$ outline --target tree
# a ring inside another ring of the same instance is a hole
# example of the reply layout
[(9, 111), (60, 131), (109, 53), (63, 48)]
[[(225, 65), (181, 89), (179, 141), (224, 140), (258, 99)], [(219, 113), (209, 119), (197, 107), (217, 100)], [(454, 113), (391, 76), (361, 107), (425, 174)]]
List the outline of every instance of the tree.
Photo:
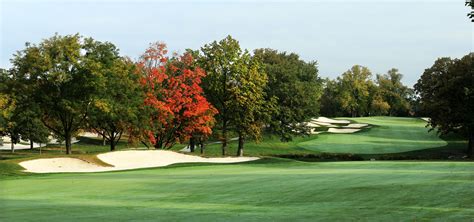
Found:
[(213, 106), (204, 97), (202, 88), (200, 87), (201, 79), (205, 76), (205, 72), (200, 68), (193, 65), (194, 60), (191, 55), (187, 53), (183, 55), (170, 58), (166, 56), (167, 52), (165, 44), (159, 43), (153, 43), (146, 51), (137, 65), (140, 76), (140, 82), (145, 91), (145, 97), (144, 104), (152, 110), (150, 114), (150, 127), (146, 132), (151, 143), (157, 148), (170, 148), (177, 142), (183, 142), (189, 139), (193, 134), (209, 135), (213, 132), (211, 129), (214, 123), (214, 116), (217, 112)]
[(415, 85), (415, 90), (419, 97), (421, 110), (430, 118), (429, 125), (431, 126), (431, 130), (436, 129), (439, 133), (444, 134), (451, 132), (457, 132), (466, 134), (469, 140), (467, 152), (469, 156), (473, 157), (474, 137), (474, 52), (460, 59), (442, 58), (437, 59), (431, 68), (426, 69), (421, 77)]
[(8, 79), (8, 74), (7, 70), (0, 68), (0, 146), (3, 146), (4, 141), (3, 140), (3, 136), (7, 135), (6, 134), (7, 121), (6, 116), (8, 115), (7, 112), (7, 105), (9, 100), (7, 96), (6, 89), (7, 91), (8, 87), (6, 83)]
[(324, 80), (323, 85), (323, 91), (320, 102), (321, 103), (321, 107), (320, 112), (322, 116), (333, 117), (343, 116), (344, 114), (344, 110), (342, 109), (341, 98), (341, 89), (340, 82), (339, 82), (335, 80), (331, 80), (327, 78), (327, 79)]
[(300, 59), (298, 55), (294, 53), (279, 52), (272, 49), (258, 49), (254, 51), (254, 56), (260, 58), (263, 62), (268, 78), (268, 83), (265, 89), (267, 101), (276, 100), (276, 105), (275, 110), (271, 116), (270, 129), (279, 136), (282, 141), (287, 141), (291, 140), (293, 135), (305, 135), (309, 133), (310, 128), (300, 123), (309, 121), (310, 119), (318, 116), (319, 112), (319, 102), (322, 92), (322, 82), (318, 75), (317, 61), (307, 62)]
[(379, 89), (378, 90), (380, 94), (381, 99), (387, 102), (389, 106), (388, 114), (391, 116), (407, 116), (410, 110), (409, 93), (409, 88), (404, 85), (401, 81), (403, 75), (398, 72), (398, 69), (392, 68), (385, 75), (376, 74), (376, 81)]
[(467, 15), (471, 20), (471, 22), (474, 22), (474, 1), (472, 0), (466, 0), (465, 5), (466, 6), (470, 7), (471, 9), (471, 10)]
[(244, 142), (248, 136), (258, 141), (261, 139), (261, 130), (265, 123), (269, 121), (270, 117), (270, 112), (274, 105), (274, 101), (266, 101), (265, 98), (266, 94), (265, 89), (267, 82), (267, 76), (258, 57), (251, 57), (246, 51), (242, 56), (240, 61), (241, 63), (238, 67), (239, 69), (233, 71), (238, 73), (234, 82), (229, 89), (231, 93), (233, 102), (230, 106), (234, 113), (232, 121), (239, 138), (238, 143), (237, 156), (243, 156), (244, 148)]
[(344, 110), (350, 114), (353, 117), (359, 116), (367, 114), (369, 105), (369, 90), (372, 83), (371, 79), (371, 74), (370, 70), (366, 67), (358, 65), (354, 65), (351, 69), (342, 74), (342, 78), (337, 77), (341, 84), (341, 104)]
[[(60, 138), (65, 140), (67, 154), (71, 154), (71, 139), (83, 125), (89, 113), (91, 105), (94, 101), (93, 99), (99, 88), (103, 83), (104, 65), (100, 59), (101, 52), (97, 52), (103, 43), (96, 41), (91, 38), (87, 38), (83, 39), (79, 34), (63, 36), (57, 35), (43, 41), (38, 45), (27, 43), (25, 49), (17, 53), (12, 60), (15, 79), (19, 79), (28, 85), (31, 90), (32, 94), (29, 95), (37, 106), (41, 120), (45, 126)], [(110, 48), (112, 54), (118, 54), (118, 51), (114, 48)]]
[(114, 151), (124, 132), (132, 128), (140, 126), (141, 113), (144, 97), (142, 90), (138, 81), (139, 76), (135, 72), (135, 67), (133, 62), (125, 58), (120, 58), (112, 54), (105, 56), (107, 52), (112, 52), (106, 47), (113, 47), (110, 45), (104, 45), (102, 63), (108, 68), (104, 73), (105, 82), (103, 86), (99, 88), (98, 93), (94, 95), (96, 97), (95, 101), (91, 107), (90, 113), (88, 119), (89, 127), (103, 136), (110, 145), (110, 150)]
[(203, 80), (203, 87), (206, 97), (218, 111), (216, 119), (220, 127), (220, 139), (222, 142), (222, 155), (227, 155), (228, 133), (232, 126), (232, 121), (235, 115), (232, 105), (235, 101), (232, 94), (232, 88), (235, 87), (239, 84), (238, 77), (241, 71), (243, 63), (242, 58), (244, 56), (238, 41), (229, 36), (218, 42), (217, 41), (204, 45), (201, 49), (202, 55), (199, 55), (198, 62), (202, 68), (206, 71), (207, 75)]

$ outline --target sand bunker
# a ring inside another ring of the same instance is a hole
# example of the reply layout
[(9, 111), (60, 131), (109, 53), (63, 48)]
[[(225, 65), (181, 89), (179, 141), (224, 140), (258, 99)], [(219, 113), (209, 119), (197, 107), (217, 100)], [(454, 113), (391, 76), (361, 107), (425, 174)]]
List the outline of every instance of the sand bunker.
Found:
[(330, 123), (320, 122), (312, 122), (315, 123), (320, 126), (327, 127), (339, 127)]
[(165, 166), (177, 163), (195, 163), (199, 162), (206, 163), (233, 163), (251, 161), (260, 159), (256, 157), (237, 157), (215, 158), (206, 158), (178, 153), (170, 151), (158, 150), (146, 151), (119, 151), (100, 154), (97, 157), (104, 162), (113, 165), (113, 167), (105, 167), (74, 158), (60, 158), (38, 159), (20, 162), (20, 164), (27, 172), (40, 173), (76, 172), (98, 172), (122, 170), (155, 167)]
[(427, 122), (431, 121), (430, 120), (430, 118), (424, 117), (425, 118), (420, 118), (423, 120)]
[(351, 122), (347, 120), (337, 120), (324, 117), (318, 117), (317, 119), (313, 119), (313, 121), (314, 121), (322, 123), (339, 124), (348, 124)]
[(313, 122), (308, 122), (307, 125), (309, 127), (321, 127), (321, 124), (320, 124)]
[(368, 124), (360, 123), (354, 123), (352, 124), (348, 124), (347, 126), (343, 126), (341, 127), (348, 128), (363, 128), (368, 126)]
[(353, 129), (347, 128), (343, 129), (335, 128), (329, 128), (327, 132), (334, 133), (354, 133), (360, 131), (360, 129)]
[(45, 159), (38, 159), (20, 162), (19, 165), (26, 169), (25, 171), (29, 172), (40, 173), (63, 172), (95, 172), (106, 171), (113, 167), (104, 167), (78, 159), (74, 158), (47, 158)]

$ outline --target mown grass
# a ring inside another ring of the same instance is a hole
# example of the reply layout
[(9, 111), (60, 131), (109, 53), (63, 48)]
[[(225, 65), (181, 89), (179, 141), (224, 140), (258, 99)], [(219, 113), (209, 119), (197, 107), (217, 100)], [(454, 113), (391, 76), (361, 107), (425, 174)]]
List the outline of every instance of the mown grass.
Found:
[(376, 154), (399, 153), (411, 151), (442, 147), (448, 145), (446, 141), (440, 138), (434, 131), (428, 132), (428, 128), (426, 128), (426, 122), (420, 119), (412, 118), (388, 117), (364, 117), (362, 118), (347, 118), (353, 121), (363, 123), (372, 124), (372, 128), (351, 134), (336, 134), (324, 133), (319, 135), (316, 139), (299, 143), (297, 145), (303, 148), (319, 152), (338, 153), (367, 154)]
[(472, 199), (474, 192), (474, 162), (403, 162), (383, 161), (306, 163), (297, 161), (276, 159), (264, 159), (252, 163), (230, 164), (184, 164), (162, 168), (117, 172), (76, 174), (46, 174), (31, 177), (11, 178), (0, 180), (1, 186), (0, 202), (2, 206), (1, 221), (172, 221), (302, 221), (429, 221), (433, 220), (448, 221), (470, 221), (474, 216), (474, 203)]

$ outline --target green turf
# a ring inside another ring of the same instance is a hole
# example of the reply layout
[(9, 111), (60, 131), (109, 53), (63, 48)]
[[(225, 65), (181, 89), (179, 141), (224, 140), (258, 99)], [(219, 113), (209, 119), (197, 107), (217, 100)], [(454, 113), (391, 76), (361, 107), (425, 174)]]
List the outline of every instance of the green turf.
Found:
[(320, 152), (341, 153), (368, 154), (375, 154), (396, 153), (440, 147), (448, 145), (448, 143), (438, 137), (434, 131), (428, 132), (425, 121), (414, 118), (386, 117), (365, 117), (361, 118), (346, 118), (356, 122), (372, 124), (372, 128), (351, 134), (338, 134), (324, 133), (319, 135), (316, 139), (299, 143), (298, 146), (309, 150)]
[(172, 167), (120, 172), (78, 174), (51, 174), (30, 176), (0, 180), (1, 192), (0, 198), (1, 208), (0, 221), (139, 221), (143, 220), (156, 221), (298, 221), (341, 221), (420, 221), (427, 220), (450, 221), (471, 221), (474, 217), (474, 162), (342, 162), (308, 163), (287, 160), (269, 159), (253, 163), (222, 165), (184, 165)]

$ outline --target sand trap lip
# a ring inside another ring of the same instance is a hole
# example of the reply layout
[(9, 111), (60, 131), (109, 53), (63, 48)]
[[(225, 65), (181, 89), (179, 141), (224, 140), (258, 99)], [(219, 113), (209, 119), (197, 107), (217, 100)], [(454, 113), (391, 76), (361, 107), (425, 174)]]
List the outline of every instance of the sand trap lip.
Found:
[(422, 117), (424, 118), (419, 118), (427, 122), (430, 122), (430, 118), (426, 117)]
[(313, 121), (312, 123), (318, 124), (319, 126), (326, 127), (339, 127), (330, 123), (321, 122), (317, 122)]
[(144, 151), (119, 151), (100, 154), (97, 157), (104, 162), (113, 165), (113, 167), (105, 167), (74, 158), (54, 158), (38, 159), (25, 161), (18, 163), (25, 169), (26, 172), (39, 173), (81, 172), (99, 172), (123, 170), (156, 167), (166, 166), (177, 163), (236, 163), (257, 160), (257, 157), (237, 157), (215, 158), (206, 158), (178, 153), (170, 151), (158, 150)]
[(306, 125), (309, 127), (321, 127), (321, 124), (314, 122), (308, 122)]
[(348, 128), (363, 128), (368, 126), (368, 124), (362, 123), (354, 123), (352, 124), (348, 124), (347, 126), (343, 126), (341, 127)]
[(359, 131), (362, 129), (355, 129), (347, 128), (343, 129), (335, 128), (329, 128), (327, 132), (334, 133), (354, 133)]
[(317, 119), (313, 119), (313, 121), (322, 123), (339, 124), (348, 124), (351, 122), (347, 120), (337, 120), (324, 117), (318, 117)]

